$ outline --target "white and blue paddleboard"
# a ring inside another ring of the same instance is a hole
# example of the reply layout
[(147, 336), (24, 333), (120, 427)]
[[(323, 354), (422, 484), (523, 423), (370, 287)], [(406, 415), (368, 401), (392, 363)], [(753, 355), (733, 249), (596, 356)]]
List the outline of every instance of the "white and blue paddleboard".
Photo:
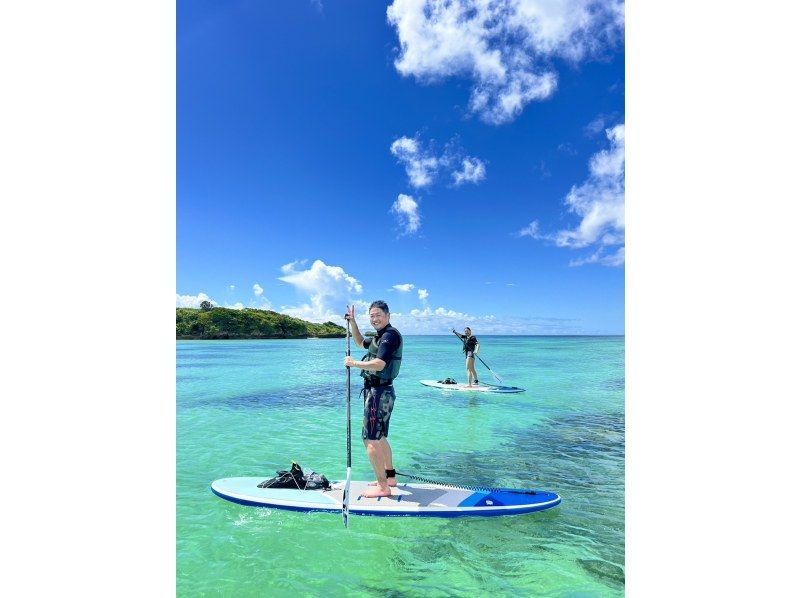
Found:
[(500, 386), (481, 383), (477, 385), (470, 386), (462, 383), (458, 384), (447, 384), (431, 380), (420, 380), (421, 384), (427, 386), (446, 390), (466, 392), (508, 393), (520, 393), (526, 390), (522, 388), (513, 386)]
[[(516, 515), (544, 510), (558, 505), (562, 499), (557, 493), (519, 489), (489, 489), (478, 491), (457, 488), (435, 484), (400, 484), (392, 489), (392, 497), (364, 498), (359, 494), (368, 488), (368, 481), (350, 481), (350, 492), (349, 513), (355, 515), (444, 517)], [(241, 505), (311, 512), (341, 512), (345, 481), (332, 482), (329, 490), (308, 490), (277, 488), (259, 488), (258, 484), (264, 481), (263, 477), (236, 477), (216, 480), (210, 485), (213, 493), (224, 499)]]

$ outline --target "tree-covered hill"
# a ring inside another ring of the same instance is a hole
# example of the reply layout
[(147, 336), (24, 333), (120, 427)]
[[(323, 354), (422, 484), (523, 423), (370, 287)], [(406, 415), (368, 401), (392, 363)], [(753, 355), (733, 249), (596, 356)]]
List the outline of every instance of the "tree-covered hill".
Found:
[(245, 309), (238, 310), (220, 307), (209, 307), (204, 309), (188, 308), (176, 308), (176, 339), (221, 339), (306, 338), (310, 337), (343, 338), (346, 333), (345, 328), (332, 322), (316, 324), (281, 314), (271, 310)]

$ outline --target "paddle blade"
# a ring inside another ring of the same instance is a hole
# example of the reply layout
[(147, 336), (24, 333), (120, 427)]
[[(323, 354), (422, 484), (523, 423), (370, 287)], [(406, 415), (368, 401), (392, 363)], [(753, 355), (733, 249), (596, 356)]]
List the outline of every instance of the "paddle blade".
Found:
[(342, 509), (343, 523), (346, 529), (349, 527), (349, 509), (350, 489), (351, 473), (351, 469), (349, 466), (347, 469), (346, 480), (344, 489), (343, 494), (343, 504)]

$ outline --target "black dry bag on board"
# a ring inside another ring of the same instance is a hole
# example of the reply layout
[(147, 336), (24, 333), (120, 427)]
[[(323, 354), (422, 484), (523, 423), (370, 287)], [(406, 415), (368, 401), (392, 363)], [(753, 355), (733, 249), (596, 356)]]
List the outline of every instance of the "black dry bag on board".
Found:
[(283, 470), (276, 472), (276, 476), (258, 484), (258, 488), (287, 488), (305, 490), (311, 490), (326, 489), (330, 488), (330, 483), (325, 476), (312, 471), (307, 475), (304, 474), (302, 468), (294, 461), (289, 471)]

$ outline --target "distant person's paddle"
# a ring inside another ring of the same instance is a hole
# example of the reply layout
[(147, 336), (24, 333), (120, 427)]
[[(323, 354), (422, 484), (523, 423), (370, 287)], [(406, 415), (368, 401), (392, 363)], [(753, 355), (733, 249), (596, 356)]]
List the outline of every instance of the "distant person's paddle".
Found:
[[(346, 480), (343, 495), (342, 513), (344, 526), (347, 528), (349, 524), (349, 502), (351, 475), (351, 370), (349, 366), (346, 369), (346, 406), (347, 428), (347, 437)], [(347, 319), (346, 344), (346, 355), (350, 357), (350, 318)]]
[[(493, 376), (500, 384), (504, 383), (500, 376), (495, 373), (478, 355), (474, 355), (490, 372)], [(452, 329), (453, 334), (459, 338), (466, 347), (466, 340), (462, 339), (460, 335), (453, 330)]]

